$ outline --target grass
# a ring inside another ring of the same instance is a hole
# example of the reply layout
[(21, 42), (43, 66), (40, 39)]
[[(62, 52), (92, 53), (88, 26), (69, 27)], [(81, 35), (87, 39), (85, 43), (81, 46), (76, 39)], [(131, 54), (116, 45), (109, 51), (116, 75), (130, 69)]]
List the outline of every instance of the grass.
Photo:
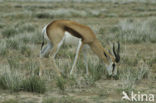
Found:
[(8, 89), (12, 92), (26, 91), (29, 92), (44, 93), (46, 91), (45, 84), (44, 80), (43, 80), (36, 76), (31, 76), (27, 78), (22, 78), (22, 76), (18, 74), (17, 75), (17, 71), (16, 73), (5, 73), (0, 76), (0, 87), (4, 89)]
[[(43, 103), (90, 103), (94, 102), (99, 103), (111, 102), (118, 103), (124, 103), (128, 101), (120, 101), (122, 92), (123, 90), (129, 93), (133, 90), (136, 91), (143, 91), (143, 93), (155, 93), (156, 88), (154, 87), (156, 78), (155, 70), (156, 64), (155, 48), (156, 38), (155, 31), (156, 33), (156, 25), (155, 12), (156, 8), (155, 3), (150, 3), (154, 0), (149, 1), (145, 0), (137, 2), (133, 0), (121, 0), (113, 1), (115, 0), (90, 1), (88, 2), (84, 1), (78, 2), (53, 2), (28, 2), (24, 1), (20, 2), (15, 1), (13, 2), (9, 2), (5, 1), (0, 4), (1, 9), (0, 10), (0, 62), (0, 103), (17, 103), (19, 102), (30, 103), (28, 102), (37, 103), (43, 98)], [(109, 78), (104, 64), (100, 62), (91, 50), (86, 54), (88, 55), (89, 75), (86, 75), (85, 65), (84, 64), (81, 55), (72, 76), (69, 75), (75, 55), (76, 50), (76, 46), (63, 46), (58, 53), (55, 59), (61, 72), (62, 76), (59, 79), (53, 69), (51, 58), (46, 58), (44, 61), (43, 76), (38, 77), (40, 66), (40, 61), (39, 56), (42, 39), (41, 32), (45, 24), (57, 19), (67, 19), (79, 22), (79, 23), (87, 25), (93, 29), (97, 37), (104, 45), (105, 49), (111, 48), (111, 43), (113, 42), (120, 41), (121, 47), (121, 62), (117, 65), (118, 69), (118, 74), (117, 79)], [(9, 99), (10, 96), (18, 99)], [(104, 3), (101, 1), (108, 1)]]
[(31, 92), (44, 93), (46, 90), (45, 84), (45, 80), (44, 80), (41, 78), (35, 75), (33, 74), (35, 73), (31, 73), (28, 77), (24, 77), (23, 79), (23, 75), (17, 71), (17, 69), (19, 65), (15, 64), (15, 61), (13, 64), (12, 59), (10, 59), (9, 62), (10, 65), (10, 69), (6, 68), (6, 71), (0, 74), (0, 87), (3, 89), (7, 89), (11, 91), (12, 92), (26, 91)]
[(17, 72), (11, 73), (11, 71), (7, 71), (9, 72), (4, 72), (0, 77), (0, 87), (4, 89), (8, 89), (12, 91), (12, 92), (15, 91), (20, 91), (21, 90), (21, 86), (20, 88), (21, 84), (20, 84), (22, 80), (21, 79), (20, 77), (19, 79), (20, 76)]
[(91, 77), (89, 78), (93, 81), (91, 82), (95, 81), (94, 82), (101, 79), (103, 77), (107, 75), (106, 73), (106, 69), (104, 65), (100, 64), (96, 65), (98, 64), (94, 65), (90, 62), (89, 63), (89, 69), (90, 75)]
[(19, 49), (19, 45), (18, 41), (13, 39), (8, 39), (10, 40), (6, 40), (6, 47), (10, 49)]
[(87, 103), (87, 102), (80, 99), (76, 99), (72, 97), (68, 96), (63, 96), (65, 97), (57, 98), (52, 97), (46, 98), (44, 99), (43, 103)]
[(53, 19), (54, 17), (51, 15), (47, 13), (37, 13), (35, 16), (35, 17), (40, 19), (49, 18)]
[(15, 57), (9, 57), (11, 58), (7, 58), (7, 59), (10, 69), (15, 69), (13, 70), (20, 68), (19, 60), (20, 62), (19, 58)]
[(32, 36), (30, 40), (30, 42), (36, 44), (40, 44), (43, 39), (42, 35), (41, 37), (41, 32), (38, 30), (36, 30)]
[(31, 76), (29, 77), (24, 80), (23, 79), (22, 85), (23, 86), (21, 86), (23, 91), (33, 92), (40, 93), (44, 93), (46, 90), (45, 83), (46, 82), (39, 77), (37, 76)]
[(125, 63), (129, 66), (136, 66), (138, 63), (138, 59), (137, 58), (133, 58), (123, 57), (121, 61), (123, 63)]
[(8, 52), (8, 51), (6, 47), (6, 42), (2, 40), (0, 43), (0, 55), (2, 56), (6, 56)]
[[(87, 77), (85, 69), (83, 68), (85, 68), (83, 62), (80, 61), (82, 60), (80, 60), (77, 66), (77, 69), (79, 69), (72, 74), (76, 76), (69, 76), (69, 67), (70, 66), (66, 65), (62, 73), (62, 77), (57, 78), (56, 82), (56, 86), (62, 91), (64, 92), (68, 85), (69, 86), (72, 88), (75, 87), (80, 87), (95, 86), (95, 83), (96, 81), (101, 79), (102, 78), (106, 78), (106, 74), (107, 76), (104, 65), (94, 65), (90, 63), (92, 62), (89, 62), (89, 74)], [(84, 78), (77, 78), (76, 75), (82, 77)]]
[(66, 87), (65, 88), (66, 80), (60, 77), (58, 77), (57, 80), (56, 84), (58, 88), (62, 91), (64, 91)]
[(122, 85), (123, 90), (127, 91), (128, 92), (132, 91), (134, 88), (135, 84), (140, 82), (141, 80), (145, 79), (149, 79), (148, 76), (149, 78), (149, 73), (150, 71), (148, 66), (146, 65), (142, 65), (138, 68), (130, 67), (123, 69), (125, 70), (120, 71), (119, 79), (121, 79), (123, 84)]
[(19, 103), (18, 100), (14, 99), (8, 99), (10, 100), (6, 100), (1, 103)]
[(25, 56), (28, 57), (30, 57), (32, 55), (32, 51), (30, 47), (25, 45), (24, 44), (21, 48), (20, 46), (20, 53)]
[(156, 26), (155, 22), (155, 19), (150, 19), (142, 22), (140, 21), (134, 21), (130, 19), (128, 20), (122, 21), (118, 24), (119, 25), (114, 27), (114, 29), (113, 27), (111, 31), (116, 34), (116, 39), (117, 37), (119, 41), (133, 43), (151, 42), (154, 42), (152, 43), (156, 42), (155, 39), (156, 41), (155, 29), (156, 31), (155, 26)]
[(0, 24), (0, 29), (6, 26), (4, 25), (6, 24), (0, 23)]
[(26, 32), (34, 32), (35, 30), (36, 25), (29, 24), (25, 24), (21, 26), (19, 24), (19, 30), (17, 30), (21, 33)]
[(16, 35), (18, 31), (14, 28), (12, 27), (8, 28), (7, 28), (2, 31), (2, 36), (4, 37), (8, 37), (6, 38), (12, 37)]
[(156, 57), (154, 57), (148, 61), (148, 63), (151, 67), (153, 63), (154, 64), (156, 61)]

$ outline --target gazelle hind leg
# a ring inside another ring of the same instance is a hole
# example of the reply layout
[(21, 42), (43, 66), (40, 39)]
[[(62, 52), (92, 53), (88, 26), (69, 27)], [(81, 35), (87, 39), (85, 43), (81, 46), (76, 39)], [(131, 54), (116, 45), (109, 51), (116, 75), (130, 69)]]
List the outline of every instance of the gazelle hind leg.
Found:
[(44, 62), (46, 58), (43, 57), (48, 56), (49, 56), (49, 53), (52, 48), (52, 43), (50, 42), (47, 43), (49, 44), (45, 45), (47, 46), (43, 48), (40, 52), (40, 58), (39, 62), (40, 60), (40, 65), (39, 76), (43, 75), (42, 74), (42, 70), (43, 71), (42, 69), (44, 68)]
[(40, 58), (47, 56), (49, 56), (49, 53), (52, 48), (52, 43), (49, 41), (47, 45), (45, 45), (47, 46), (43, 48), (40, 52)]
[(52, 48), (52, 53), (50, 53), (52, 57), (52, 60), (53, 66), (56, 70), (56, 72), (60, 75), (59, 69), (58, 68), (56, 64), (54, 59), (62, 44), (63, 44), (64, 38), (60, 41), (61, 42), (57, 44), (57, 43), (52, 46), (52, 44), (53, 43), (49, 42), (46, 47), (42, 49), (40, 53), (40, 58), (43, 60), (40, 60), (41, 67), (40, 68), (39, 76), (43, 75), (42, 74), (42, 68), (44, 67), (44, 63), (43, 62), (45, 58), (42, 57), (45, 57), (47, 54), (49, 57), (49, 53)]
[(74, 62), (72, 66), (72, 68), (70, 72), (70, 75), (72, 75), (74, 69), (77, 61), (78, 59), (79, 54), (83, 45), (82, 40), (80, 38), (78, 45), (75, 57)]
[(65, 38), (63, 36), (63, 38), (58, 45), (57, 44), (54, 51), (53, 49), (53, 53), (52, 56), (54, 59), (56, 55), (60, 49), (63, 44)]
[(46, 59), (47, 58), (41, 58), (39, 59), (40, 65), (39, 72), (39, 76), (43, 76), (42, 75), (43, 68), (45, 68), (44, 65), (45, 67), (44, 62)]
[(58, 67), (56, 64), (55, 59), (55, 57), (58, 52), (63, 44), (64, 40), (64, 38), (59, 42), (61, 43), (55, 43), (51, 53), (50, 55), (52, 58), (52, 62), (55, 69), (55, 70), (59, 76), (61, 75)]

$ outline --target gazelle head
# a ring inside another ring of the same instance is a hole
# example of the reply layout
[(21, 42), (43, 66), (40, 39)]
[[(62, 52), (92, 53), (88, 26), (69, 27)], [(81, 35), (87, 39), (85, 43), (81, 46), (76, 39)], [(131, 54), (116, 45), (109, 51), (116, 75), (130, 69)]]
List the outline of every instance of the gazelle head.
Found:
[(117, 74), (117, 64), (120, 60), (120, 54), (119, 56), (120, 50), (120, 44), (118, 41), (118, 47), (116, 51), (115, 46), (113, 42), (113, 51), (114, 57), (110, 51), (108, 52), (111, 54), (112, 58), (108, 57), (106, 58), (109, 60), (109, 64), (106, 64), (106, 66), (109, 76), (113, 76), (111, 75), (116, 76)]

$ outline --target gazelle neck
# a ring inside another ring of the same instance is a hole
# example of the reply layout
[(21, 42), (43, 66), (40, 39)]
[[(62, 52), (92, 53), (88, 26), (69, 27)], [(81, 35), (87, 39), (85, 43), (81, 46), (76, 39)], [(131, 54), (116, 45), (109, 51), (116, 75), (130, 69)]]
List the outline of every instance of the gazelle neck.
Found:
[(108, 65), (109, 63), (109, 59), (107, 58), (109, 58), (113, 61), (111, 62), (115, 62), (115, 58), (109, 53), (105, 50), (101, 43), (96, 39), (97, 40), (93, 40), (95, 41), (91, 43), (90, 46), (93, 51), (100, 59), (104, 61), (104, 63)]

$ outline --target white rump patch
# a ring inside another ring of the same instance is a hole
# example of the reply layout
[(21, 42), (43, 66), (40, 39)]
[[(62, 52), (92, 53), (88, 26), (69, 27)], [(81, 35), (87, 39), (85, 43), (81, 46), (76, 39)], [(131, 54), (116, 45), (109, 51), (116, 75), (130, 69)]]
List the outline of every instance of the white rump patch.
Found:
[(49, 24), (47, 24), (47, 25), (46, 24), (42, 30), (42, 34), (47, 41), (49, 41), (49, 39), (47, 35), (47, 30), (46, 32), (47, 27)]

